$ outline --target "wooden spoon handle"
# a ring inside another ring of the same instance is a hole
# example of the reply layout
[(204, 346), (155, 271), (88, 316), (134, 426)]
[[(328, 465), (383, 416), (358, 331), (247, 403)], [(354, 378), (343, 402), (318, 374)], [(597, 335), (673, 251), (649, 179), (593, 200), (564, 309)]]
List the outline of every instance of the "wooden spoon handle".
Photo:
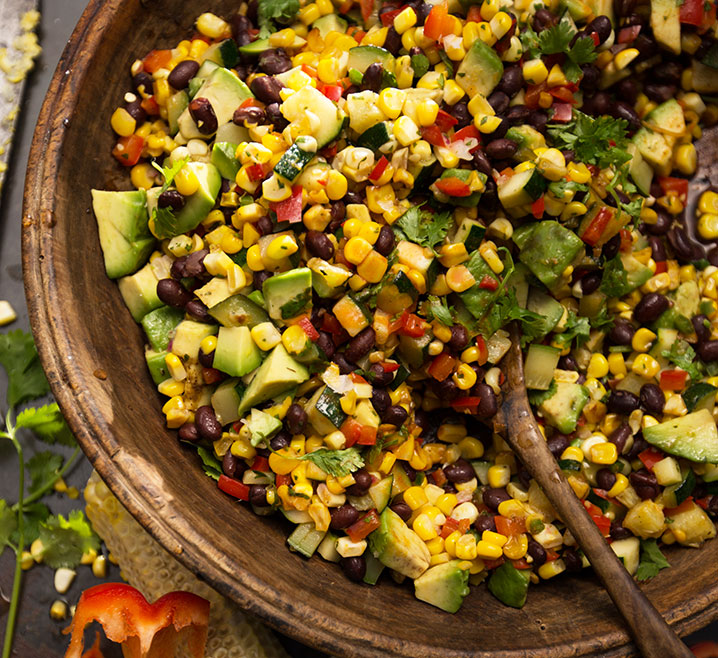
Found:
[(694, 658), (693, 654), (677, 636), (634, 581), (603, 537), (561, 472), (541, 433), (528, 403), (523, 376), (523, 362), (518, 333), (514, 327), (512, 331), (512, 348), (506, 359), (508, 390), (504, 397), (503, 410), (508, 428), (509, 442), (532, 476), (539, 484), (559, 515), (583, 550), (606, 590), (625, 619), (635, 642), (645, 658)]

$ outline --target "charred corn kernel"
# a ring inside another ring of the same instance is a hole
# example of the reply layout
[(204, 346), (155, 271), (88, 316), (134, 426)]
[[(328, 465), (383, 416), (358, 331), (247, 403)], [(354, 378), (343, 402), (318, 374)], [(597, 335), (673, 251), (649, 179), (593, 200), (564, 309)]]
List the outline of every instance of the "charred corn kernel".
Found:
[(469, 364), (463, 363), (457, 368), (457, 371), (453, 374), (452, 379), (459, 389), (464, 390), (468, 390), (476, 384), (477, 376), (473, 368)]
[(168, 397), (181, 396), (185, 390), (184, 382), (169, 378), (159, 384), (157, 388), (159, 393)]
[(84, 552), (81, 558), (80, 563), (84, 565), (91, 565), (98, 555), (96, 549), (91, 548)]
[(145, 190), (149, 189), (155, 185), (155, 170), (147, 163), (140, 163), (131, 168), (130, 175), (131, 182), (135, 188)]
[(699, 199), (698, 208), (701, 213), (709, 213), (718, 215), (718, 192), (708, 190), (703, 192)]
[(453, 266), (458, 265), (468, 260), (469, 256), (464, 243), (455, 243), (453, 244), (443, 245), (439, 251), (440, 255), (439, 260), (443, 266), (449, 268)]
[(466, 266), (462, 265), (457, 265), (449, 268), (446, 274), (446, 283), (451, 290), (458, 293), (469, 289), (477, 282)]
[(490, 26), (493, 33), (497, 40), (498, 40), (505, 36), (511, 28), (513, 23), (510, 15), (503, 11), (498, 11), (489, 21)]
[(617, 446), (613, 443), (607, 442), (603, 442), (592, 446), (590, 450), (591, 461), (596, 464), (602, 464), (609, 465), (615, 463), (618, 457)]
[(463, 560), (474, 560), (477, 556), (477, 544), (475, 536), (469, 533), (460, 537), (456, 543), (456, 558)]
[(487, 542), (482, 539), (476, 544), (476, 556), (481, 558), (494, 560), (499, 558), (503, 553), (502, 547), (492, 543)]
[(266, 250), (266, 256), (274, 260), (281, 260), (290, 256), (298, 251), (299, 247), (295, 239), (289, 235), (283, 235), (272, 240)]
[(655, 333), (644, 327), (640, 327), (635, 333), (632, 340), (632, 349), (638, 352), (647, 352), (653, 342), (657, 337)]
[(166, 355), (165, 360), (169, 373), (174, 380), (178, 381), (182, 381), (187, 378), (187, 374), (183, 364), (179, 357), (174, 354), (170, 353)]
[(395, 122), (393, 128), (393, 134), (402, 146), (408, 146), (421, 138), (417, 124), (409, 117), (404, 115), (398, 118)]
[(620, 473), (615, 473), (616, 480), (612, 488), (607, 491), (607, 495), (612, 498), (614, 498), (621, 493), (626, 490), (629, 484), (628, 478), (624, 475)]
[(357, 236), (349, 239), (344, 247), (344, 256), (346, 260), (355, 265), (360, 264), (369, 254), (372, 250), (372, 245), (364, 239)]
[(548, 71), (544, 62), (540, 59), (536, 59), (525, 62), (522, 72), (525, 81), (531, 84), (539, 84), (545, 81), (548, 76)]
[(625, 69), (639, 54), (638, 48), (626, 48), (615, 55), (613, 59), (613, 64), (618, 71)]
[(127, 137), (133, 134), (136, 128), (136, 121), (125, 108), (118, 107), (111, 116), (111, 120), (110, 121), (112, 129), (119, 135), (123, 137)]
[(423, 541), (428, 541), (438, 536), (438, 534), (430, 517), (426, 514), (422, 513), (417, 516), (412, 525), (412, 529), (416, 532)]
[(479, 248), (479, 253), (495, 274), (499, 274), (503, 271), (504, 267), (503, 263), (497, 253), (495, 245), (491, 242), (484, 242)]
[(560, 557), (559, 559), (544, 563), (538, 570), (538, 574), (540, 578), (546, 580), (558, 575), (567, 569), (565, 563)]
[(482, 443), (474, 437), (467, 437), (458, 443), (459, 450), (460, 448), (462, 458), (467, 460), (480, 459), (484, 453), (484, 447)]
[(579, 447), (575, 446), (568, 446), (561, 455), (561, 460), (571, 460), (575, 461), (582, 462), (584, 458), (584, 453)]
[(376, 251), (372, 250), (368, 255), (357, 267), (357, 274), (370, 283), (377, 283), (381, 281), (387, 269), (388, 265), (387, 259)]
[(509, 466), (504, 464), (499, 465), (493, 465), (488, 470), (488, 481), (491, 488), (498, 488), (504, 487), (509, 483), (511, 475), (511, 470)]
[(675, 158), (675, 164), (680, 172), (688, 176), (692, 175), (695, 173), (697, 166), (697, 155), (695, 146), (691, 143), (681, 145), (676, 149)]
[(205, 36), (215, 39), (225, 38), (231, 36), (231, 29), (228, 23), (213, 13), (207, 12), (200, 15), (196, 21), (196, 26), (199, 33)]
[(199, 181), (191, 168), (183, 167), (177, 174), (174, 179), (174, 183), (177, 191), (185, 197), (190, 196), (196, 192), (199, 188)]
[(445, 83), (443, 93), (443, 101), (452, 106), (462, 99), (465, 94), (464, 90), (453, 80), (447, 80)]
[(587, 371), (587, 376), (599, 379), (606, 376), (609, 371), (609, 364), (607, 358), (602, 354), (598, 353), (594, 353), (590, 359)]
[(641, 353), (635, 358), (631, 367), (632, 372), (644, 378), (652, 378), (656, 376), (660, 370), (661, 367), (658, 361), (647, 353)]
[(393, 24), (395, 30), (401, 35), (415, 25), (417, 21), (417, 16), (413, 8), (409, 7), (405, 7), (394, 19)]
[(54, 620), (58, 621), (62, 621), (66, 619), (68, 615), (68, 606), (64, 601), (60, 600), (55, 600), (52, 604), (50, 610), (50, 617)]
[(570, 162), (567, 169), (570, 180), (574, 182), (584, 184), (591, 180), (591, 174), (585, 164)]
[(251, 271), (257, 272), (264, 270), (264, 264), (262, 259), (261, 250), (258, 244), (255, 244), (248, 249), (247, 254), (247, 264)]
[(707, 213), (701, 215), (698, 221), (698, 232), (703, 239), (712, 240), (718, 238), (718, 214), (711, 213)]
[(582, 499), (586, 497), (590, 489), (589, 484), (585, 481), (573, 475), (568, 477), (568, 482), (571, 487), (578, 498)]
[(614, 352), (609, 355), (607, 361), (608, 359), (609, 371), (615, 376), (624, 376), (627, 374), (627, 370), (623, 354), (619, 352)]

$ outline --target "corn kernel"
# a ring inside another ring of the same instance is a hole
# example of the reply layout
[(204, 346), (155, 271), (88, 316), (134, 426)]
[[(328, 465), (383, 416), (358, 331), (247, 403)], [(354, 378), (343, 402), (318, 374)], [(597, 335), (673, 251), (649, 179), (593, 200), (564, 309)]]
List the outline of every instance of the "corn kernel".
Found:
[(715, 240), (718, 236), (718, 214), (714, 213), (707, 213), (701, 215), (698, 222), (698, 231), (701, 237), (706, 240)]
[(399, 143), (403, 146), (408, 146), (421, 138), (418, 127), (414, 121), (409, 116), (400, 116), (395, 122), (393, 128), (393, 133)]
[(466, 534), (459, 538), (456, 543), (456, 558), (463, 560), (474, 560), (477, 556), (477, 543), (473, 534)]
[(615, 55), (613, 59), (613, 63), (617, 71), (620, 71), (626, 68), (640, 53), (637, 48), (626, 48)]
[(627, 374), (627, 370), (624, 357), (622, 353), (618, 352), (613, 353), (609, 354), (608, 359), (609, 371), (615, 376), (624, 376)]
[(571, 460), (575, 461), (582, 462), (584, 458), (584, 453), (579, 447), (575, 446), (568, 446), (561, 455), (561, 460)]
[(451, 290), (458, 293), (469, 289), (477, 282), (466, 266), (462, 265), (457, 265), (449, 268), (446, 274), (446, 283)]
[(166, 355), (165, 360), (169, 373), (174, 380), (178, 381), (182, 381), (187, 378), (187, 374), (183, 364), (179, 357), (174, 354), (170, 353)]
[(272, 240), (267, 248), (266, 253), (267, 257), (277, 261), (282, 260), (297, 252), (299, 248), (297, 242), (292, 236), (286, 234)]
[(475, 370), (468, 364), (462, 363), (457, 369), (457, 371), (453, 374), (452, 379), (459, 389), (464, 390), (469, 390), (476, 384), (477, 378)]
[(656, 376), (660, 370), (661, 367), (658, 361), (648, 354), (642, 353), (635, 358), (631, 368), (633, 373), (645, 378), (652, 378)]
[(484, 453), (484, 446), (479, 440), (474, 437), (467, 437), (460, 441), (458, 445), (461, 452), (461, 457), (467, 460), (480, 459)]
[(417, 516), (412, 525), (412, 529), (416, 532), (423, 541), (428, 541), (438, 536), (438, 534), (430, 517), (426, 514), (422, 513)]
[(679, 171), (685, 175), (689, 176), (695, 173), (697, 166), (697, 155), (695, 146), (691, 143), (681, 145), (676, 149), (675, 158), (675, 164)]
[(566, 570), (565, 562), (559, 558), (559, 559), (544, 563), (538, 570), (539, 577), (544, 580), (549, 579), (561, 573)]
[(603, 354), (595, 353), (591, 356), (587, 372), (587, 376), (599, 379), (606, 376), (609, 371), (609, 362)]
[(635, 333), (632, 340), (632, 348), (638, 352), (647, 352), (653, 342), (657, 337), (655, 333), (644, 327), (640, 327)]
[(134, 133), (136, 126), (136, 121), (125, 108), (118, 107), (112, 115), (110, 121), (112, 129), (120, 136), (125, 137), (132, 135)]
[(604, 442), (592, 446), (590, 450), (591, 461), (596, 464), (602, 464), (609, 465), (615, 463), (618, 457), (617, 447), (614, 443)]
[(355, 265), (360, 264), (369, 254), (372, 250), (372, 245), (361, 237), (352, 237), (347, 242), (344, 248), (344, 256), (346, 260)]
[(548, 71), (545, 65), (541, 59), (533, 59), (535, 60), (530, 60), (524, 63), (523, 70), (523, 76), (525, 81), (531, 84), (539, 84), (545, 81), (548, 76)]
[(199, 181), (197, 177), (191, 169), (185, 166), (177, 173), (174, 179), (174, 183), (179, 193), (186, 197), (195, 193), (199, 188)]
[(196, 26), (199, 33), (205, 36), (215, 39), (225, 38), (231, 36), (231, 28), (224, 20), (212, 13), (207, 12), (200, 15), (196, 20)]
[(502, 548), (496, 544), (487, 542), (482, 539), (477, 543), (476, 550), (476, 556), (481, 558), (494, 560), (499, 558), (503, 553)]
[(494, 465), (489, 468), (488, 473), (488, 479), (489, 485), (493, 488), (500, 488), (504, 487), (509, 483), (511, 475), (510, 466), (502, 464), (503, 465)]
[(620, 473), (616, 473), (616, 480), (612, 488), (607, 491), (607, 495), (612, 498), (614, 498), (626, 490), (629, 485), (629, 481), (627, 477)]
[(718, 215), (718, 192), (708, 190), (703, 192), (699, 199), (698, 208), (701, 213), (709, 213)]
[(417, 21), (417, 17), (414, 9), (410, 7), (406, 7), (394, 18), (393, 25), (395, 30), (401, 35), (405, 33), (409, 29), (415, 25)]

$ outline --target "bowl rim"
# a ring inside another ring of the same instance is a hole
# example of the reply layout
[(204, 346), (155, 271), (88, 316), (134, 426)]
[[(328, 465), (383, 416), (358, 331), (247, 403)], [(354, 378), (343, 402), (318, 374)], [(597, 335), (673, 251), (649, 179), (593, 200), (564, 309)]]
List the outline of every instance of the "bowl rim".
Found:
[[(83, 392), (87, 390), (73, 360), (62, 357), (70, 352), (71, 340), (60, 313), (55, 313), (59, 294), (52, 251), (48, 247), (54, 225), (55, 172), (60, 168), (65, 129), (76, 106), (75, 88), (81, 86), (94, 52), (126, 0), (91, 0), (79, 20), (62, 54), (45, 97), (33, 136), (25, 182), (22, 227), (22, 253), (24, 284), (31, 327), (53, 393), (68, 423), (89, 460), (123, 505), (158, 542), (185, 566), (208, 581), (210, 585), (276, 629), (320, 649), (342, 655), (374, 657), (380, 649), (384, 655), (428, 657), (426, 645), (396, 640), (390, 633), (380, 634), (312, 612), (307, 606), (287, 602), (271, 584), (258, 579), (238, 565), (228, 563), (215, 547), (200, 546), (202, 537), (188, 524), (171, 524), (158, 512), (148, 494), (136, 486), (125, 466), (113, 462), (116, 452), (107, 449), (95, 438), (109, 431), (100, 409)], [(712, 589), (663, 613), (677, 632), (685, 635), (718, 618), (718, 582)], [(579, 639), (563, 653), (556, 653), (556, 647), (537, 648), (532, 655), (550, 657), (583, 655), (622, 656), (634, 649), (627, 632), (618, 625), (612, 632), (602, 637), (598, 647), (595, 639)], [(473, 656), (504, 656), (508, 658), (526, 655), (524, 649), (508, 649), (500, 653), (477, 650)], [(465, 652), (445, 649), (446, 658), (466, 656)]]

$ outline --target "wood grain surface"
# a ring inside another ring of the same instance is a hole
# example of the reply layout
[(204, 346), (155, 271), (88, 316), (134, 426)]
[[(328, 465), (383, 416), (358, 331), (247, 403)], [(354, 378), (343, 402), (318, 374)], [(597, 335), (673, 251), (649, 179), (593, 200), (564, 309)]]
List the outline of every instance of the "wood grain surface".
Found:
[[(414, 599), (410, 585), (399, 586), (387, 578), (374, 588), (348, 582), (336, 567), (317, 558), (306, 560), (286, 549), (287, 526), (277, 520), (258, 520), (248, 509), (227, 499), (203, 473), (194, 454), (183, 449), (163, 424), (159, 397), (145, 369), (142, 332), (133, 322), (114, 283), (105, 278), (98, 237), (90, 208), (90, 187), (113, 189), (130, 186), (126, 176), (108, 155), (114, 141), (107, 120), (128, 87), (131, 60), (154, 47), (170, 47), (191, 31), (198, 4), (178, 1), (94, 0), (89, 4), (60, 61), (37, 126), (28, 171), (24, 214), (23, 259), (31, 322), (54, 393), (85, 452), (121, 501), (170, 552), (232, 599), (279, 630), (341, 656), (366, 656), (552, 658), (588, 655), (611, 657), (633, 655), (633, 647), (609, 598), (591, 574), (559, 579), (531, 590), (527, 605), (519, 611), (503, 606), (482, 588), (475, 588), (458, 614), (451, 616)], [(685, 634), (718, 617), (717, 542), (709, 542), (700, 550), (667, 550), (672, 569), (663, 571), (643, 590), (678, 633)], [(237, 3), (225, 0), (212, 3), (214, 12), (229, 12)], [(99, 369), (108, 374), (105, 380), (94, 375)]]

